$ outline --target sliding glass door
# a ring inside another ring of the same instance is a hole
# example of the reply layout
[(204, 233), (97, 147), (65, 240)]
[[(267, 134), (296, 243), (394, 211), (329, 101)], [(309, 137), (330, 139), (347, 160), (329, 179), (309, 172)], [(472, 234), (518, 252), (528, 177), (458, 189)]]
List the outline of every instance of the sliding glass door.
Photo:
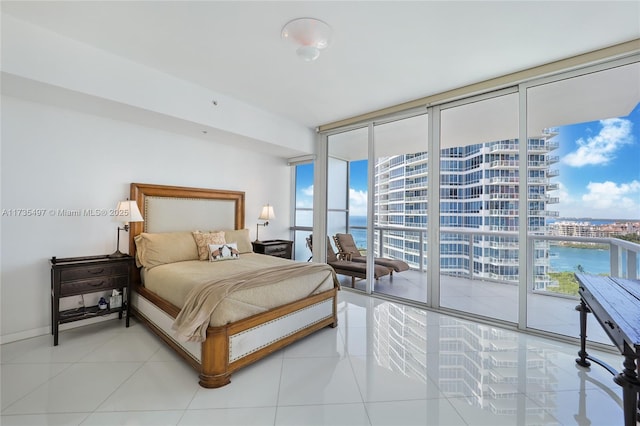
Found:
[[(327, 205), (327, 234), (331, 248), (337, 254), (339, 250), (332, 238), (338, 233), (351, 233), (362, 255), (366, 255), (367, 237), (366, 231), (367, 225), (368, 205), (367, 201), (368, 187), (367, 161), (368, 157), (368, 129), (365, 127), (328, 136)], [(355, 281), (351, 280), (353, 276), (367, 273), (363, 265), (352, 265), (355, 269), (351, 275), (342, 274), (338, 277), (347, 286), (354, 284), (355, 289), (366, 290), (366, 279), (356, 276)]]
[[(634, 278), (638, 276), (638, 257), (640, 247), (636, 229), (640, 220), (640, 64), (636, 63), (553, 81), (543, 80), (527, 87), (527, 114), (530, 154), (526, 164), (529, 185), (527, 217), (532, 283), (527, 292), (527, 325), (532, 328), (574, 337), (579, 333), (578, 313), (573, 309), (578, 302), (578, 285), (573, 273), (581, 272)], [(607, 336), (592, 316), (588, 316), (589, 339), (609, 344)]]
[(519, 243), (519, 179), (518, 94), (513, 89), (511, 93), (477, 99), (472, 102), (458, 103), (443, 107), (441, 112), (440, 153), (440, 306), (473, 314), (516, 323), (518, 316), (518, 293), (520, 248)]
[(410, 269), (376, 281), (374, 285), (374, 291), (380, 293), (420, 302), (427, 303), (427, 216), (429, 183), (428, 178), (428, 115), (423, 112), (419, 115), (383, 123), (376, 123), (373, 128), (375, 160), (374, 167), (374, 227), (374, 256), (400, 260), (408, 264)]
[[(529, 82), (488, 93), (360, 123), (356, 129), (334, 130), (326, 136), (328, 149), (327, 234), (350, 232), (363, 255), (396, 259), (409, 265), (411, 269), (375, 280), (356, 280), (355, 288), (469, 315), (571, 337), (578, 336), (577, 286), (572, 273), (584, 272), (634, 278), (640, 277), (640, 167), (640, 64), (638, 55)], [(590, 338), (607, 344), (608, 340), (596, 324), (591, 326)]]

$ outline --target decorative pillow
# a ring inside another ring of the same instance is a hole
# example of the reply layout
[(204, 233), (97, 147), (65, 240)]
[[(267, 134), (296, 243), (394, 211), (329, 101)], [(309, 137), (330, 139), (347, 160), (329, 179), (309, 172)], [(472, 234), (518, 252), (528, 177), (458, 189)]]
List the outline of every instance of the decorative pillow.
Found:
[(192, 233), (196, 243), (199, 257), (199, 260), (207, 260), (209, 257), (209, 244), (226, 244), (225, 235), (223, 231), (207, 232), (195, 231)]
[(250, 240), (249, 229), (242, 229), (238, 230), (224, 230), (225, 238), (225, 242), (233, 242), (237, 243), (238, 250), (240, 254), (245, 253), (249, 253), (253, 252), (253, 247)]
[(142, 233), (135, 237), (136, 251), (136, 257), (140, 264), (146, 268), (150, 268), (164, 264), (198, 259), (198, 250), (190, 231), (184, 232), (150, 233)]
[(223, 244), (209, 244), (209, 260), (212, 261), (233, 260), (239, 258), (239, 252), (236, 243), (227, 243)]

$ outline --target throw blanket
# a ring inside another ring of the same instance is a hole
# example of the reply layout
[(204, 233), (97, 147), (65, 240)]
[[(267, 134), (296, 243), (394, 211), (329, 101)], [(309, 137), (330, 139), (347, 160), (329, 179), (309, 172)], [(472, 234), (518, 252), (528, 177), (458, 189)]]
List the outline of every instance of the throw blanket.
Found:
[[(192, 341), (201, 342), (206, 340), (206, 332), (211, 315), (219, 303), (229, 294), (235, 291), (257, 287), (280, 281), (284, 279), (301, 276), (320, 271), (327, 271), (333, 278), (335, 287), (340, 287), (334, 271), (328, 264), (314, 263), (293, 263), (283, 266), (270, 267), (242, 273), (222, 279), (213, 280), (192, 290), (188, 295), (185, 304), (173, 323), (172, 327), (176, 332), (176, 337), (182, 341)], [(315, 292), (316, 288), (311, 294)]]

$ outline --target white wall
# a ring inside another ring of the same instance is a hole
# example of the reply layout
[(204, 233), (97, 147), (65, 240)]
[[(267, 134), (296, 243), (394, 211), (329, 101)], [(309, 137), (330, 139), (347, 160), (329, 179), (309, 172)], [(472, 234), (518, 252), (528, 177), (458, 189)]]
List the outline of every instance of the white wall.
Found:
[[(107, 217), (86, 216), (66, 217), (59, 214), (59, 210), (109, 209), (128, 196), (130, 182), (213, 188), (246, 191), (245, 224), (255, 239), (255, 227), (262, 205), (268, 202), (274, 206), (277, 218), (259, 232), (262, 239), (289, 237), (291, 176), (285, 158), (312, 153), (314, 136), (313, 130), (287, 119), (124, 58), (20, 20), (0, 12), (2, 45), (1, 164), (1, 208), (4, 213), (0, 222), (0, 343), (50, 332), (50, 258), (108, 254), (115, 250), (118, 224)], [(45, 216), (15, 216), (19, 209), (41, 209)], [(121, 233), (121, 251), (127, 251), (128, 234)], [(212, 98), (219, 101), (217, 108), (212, 105)]]
[[(64, 217), (57, 214), (57, 209), (114, 209), (118, 201), (128, 197), (130, 182), (165, 184), (246, 191), (246, 225), (255, 239), (255, 225), (262, 205), (267, 202), (275, 206), (277, 218), (268, 227), (260, 229), (261, 239), (289, 237), (290, 185), (290, 170), (284, 159), (234, 147), (227, 143), (193, 138), (46, 104), (38, 103), (8, 96), (2, 96), (1, 208), (5, 213), (1, 219), (0, 340), (5, 342), (50, 332), (50, 273), (48, 258), (108, 254), (115, 250), (117, 224), (108, 217)], [(10, 209), (44, 209), (46, 215), (39, 217), (10, 216)], [(128, 235), (121, 232), (121, 249), (126, 252)]]

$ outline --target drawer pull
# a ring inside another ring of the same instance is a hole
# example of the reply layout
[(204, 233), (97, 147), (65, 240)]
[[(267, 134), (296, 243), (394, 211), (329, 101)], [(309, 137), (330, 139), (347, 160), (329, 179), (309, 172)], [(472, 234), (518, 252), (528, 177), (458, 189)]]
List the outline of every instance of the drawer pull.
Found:
[(92, 274), (100, 274), (104, 272), (104, 268), (102, 268), (98, 270), (89, 270), (88, 272)]
[(104, 285), (105, 283), (104, 279), (103, 281), (98, 282), (94, 283), (89, 282), (88, 285), (89, 285), (93, 287), (99, 287)]

